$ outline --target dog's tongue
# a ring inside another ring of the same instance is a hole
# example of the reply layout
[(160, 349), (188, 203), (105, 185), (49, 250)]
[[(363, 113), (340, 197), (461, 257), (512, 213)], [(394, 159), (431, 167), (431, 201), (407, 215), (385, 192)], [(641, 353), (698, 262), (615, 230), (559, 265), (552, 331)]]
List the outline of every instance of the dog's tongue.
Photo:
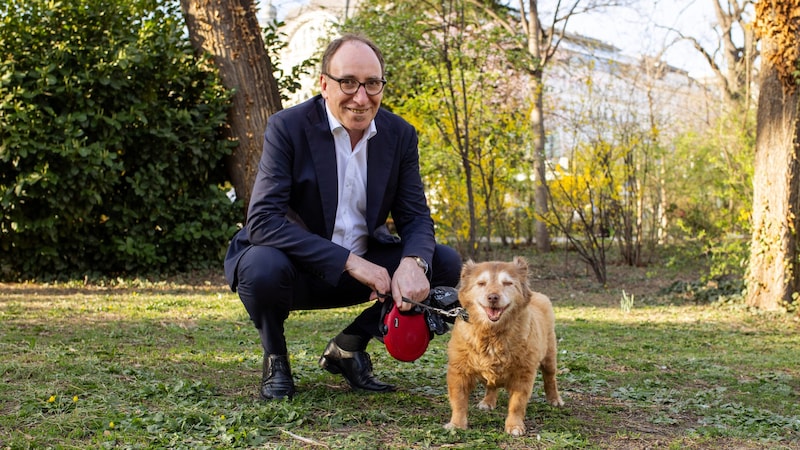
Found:
[(486, 313), (489, 320), (494, 322), (495, 321), (499, 320), (504, 310), (504, 308), (493, 308), (488, 307), (484, 308)]

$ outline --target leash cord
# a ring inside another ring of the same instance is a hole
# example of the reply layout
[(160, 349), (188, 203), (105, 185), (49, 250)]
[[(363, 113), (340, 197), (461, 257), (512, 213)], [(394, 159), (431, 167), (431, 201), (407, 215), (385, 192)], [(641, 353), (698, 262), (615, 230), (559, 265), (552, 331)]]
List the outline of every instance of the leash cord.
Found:
[[(428, 310), (443, 316), (454, 318), (458, 317), (467, 322), (469, 317), (468, 312), (463, 307), (459, 306), (448, 311), (418, 302), (402, 296), (402, 301)], [(390, 294), (377, 293), (378, 297), (385, 299), (394, 299)]]

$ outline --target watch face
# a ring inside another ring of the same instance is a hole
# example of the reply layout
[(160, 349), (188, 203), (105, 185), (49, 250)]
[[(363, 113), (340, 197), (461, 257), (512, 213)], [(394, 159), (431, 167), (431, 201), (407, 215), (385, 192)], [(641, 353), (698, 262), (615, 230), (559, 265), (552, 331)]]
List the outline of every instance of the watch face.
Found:
[(428, 266), (427, 262), (423, 259), (419, 257), (414, 257), (415, 260), (420, 268), (422, 268), (425, 273), (427, 274), (428, 270)]

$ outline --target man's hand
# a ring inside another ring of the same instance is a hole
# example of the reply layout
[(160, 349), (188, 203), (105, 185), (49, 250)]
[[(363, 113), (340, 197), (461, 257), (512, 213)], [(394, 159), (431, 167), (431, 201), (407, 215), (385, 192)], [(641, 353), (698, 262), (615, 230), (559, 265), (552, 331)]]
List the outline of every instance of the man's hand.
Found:
[(377, 293), (388, 293), (392, 286), (392, 281), (386, 268), (375, 264), (351, 252), (345, 264), (345, 271), (361, 283), (371, 288), (370, 300), (378, 299)]
[(355, 254), (351, 253), (346, 261), (345, 270), (355, 279), (372, 289), (370, 300), (384, 301), (378, 297), (378, 293), (384, 294), (390, 292), (399, 310), (406, 311), (412, 309), (414, 305), (402, 301), (403, 297), (419, 302), (424, 301), (429, 296), (430, 284), (425, 273), (412, 257), (403, 258), (393, 277), (389, 276), (388, 271), (383, 267), (375, 264)]
[(423, 301), (428, 297), (430, 289), (430, 283), (424, 271), (412, 257), (405, 257), (401, 261), (391, 280), (392, 295), (399, 310), (406, 311), (412, 309), (414, 305), (402, 301), (403, 297), (419, 302)]

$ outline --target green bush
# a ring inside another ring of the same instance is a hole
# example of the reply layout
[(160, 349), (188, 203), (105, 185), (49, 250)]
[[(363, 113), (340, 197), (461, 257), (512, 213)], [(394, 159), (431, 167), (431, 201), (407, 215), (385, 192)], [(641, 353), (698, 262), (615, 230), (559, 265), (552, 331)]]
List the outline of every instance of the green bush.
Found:
[(173, 272), (218, 265), (242, 209), (226, 198), (223, 160), (234, 145), (221, 136), (230, 99), (211, 63), (193, 54), (176, 3), (142, 0), (72, 0), (61, 2), (38, 0), (4, 0), (0, 6), (0, 207), (2, 211), (0, 246), (0, 275), (4, 278), (58, 277)]

